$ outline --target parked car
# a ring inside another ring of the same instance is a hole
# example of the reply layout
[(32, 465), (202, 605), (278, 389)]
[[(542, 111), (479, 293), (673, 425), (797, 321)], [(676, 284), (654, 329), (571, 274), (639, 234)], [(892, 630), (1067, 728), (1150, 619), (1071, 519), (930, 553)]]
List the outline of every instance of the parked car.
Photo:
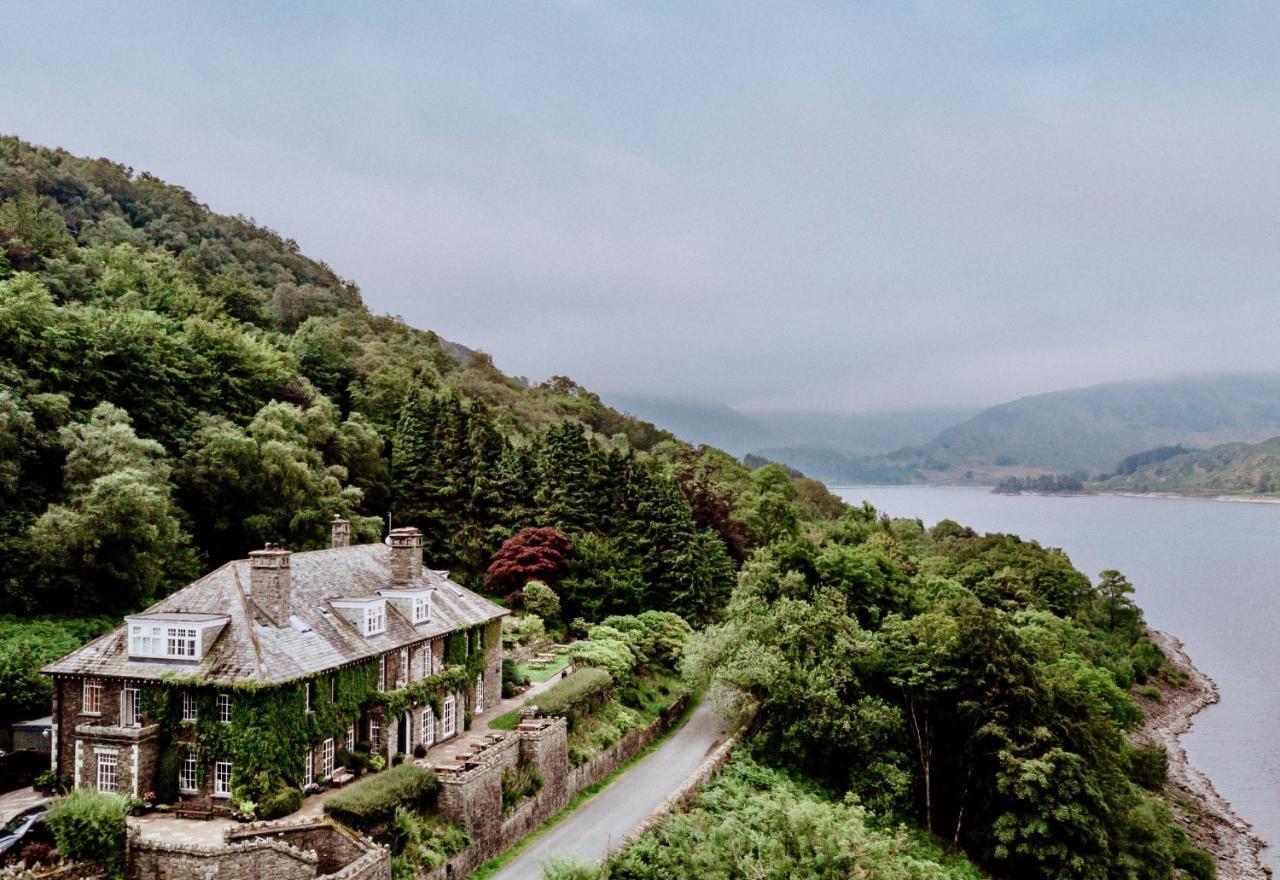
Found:
[(0, 861), (7, 861), (16, 858), (23, 844), (34, 841), (52, 843), (52, 836), (44, 819), (49, 809), (47, 805), (39, 805), (27, 809), (15, 816), (0, 829)]

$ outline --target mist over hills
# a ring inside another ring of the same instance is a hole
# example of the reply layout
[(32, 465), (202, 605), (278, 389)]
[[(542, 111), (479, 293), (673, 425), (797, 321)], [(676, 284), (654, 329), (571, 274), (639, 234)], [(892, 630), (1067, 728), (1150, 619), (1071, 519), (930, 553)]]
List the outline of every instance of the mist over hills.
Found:
[(751, 451), (831, 483), (896, 483), (926, 481), (998, 482), (1002, 477), (1048, 472), (1095, 476), (1112, 472), (1123, 457), (1162, 446), (1180, 444), (1192, 448), (1263, 441), (1280, 433), (1280, 375), (1224, 374), (1118, 382), (1032, 395), (982, 410), (938, 409), (862, 414), (802, 413), (746, 414), (727, 406), (667, 400), (611, 398), (617, 407), (697, 442), (710, 443), (740, 455)]
[(1227, 374), (1119, 382), (1035, 395), (990, 408), (940, 434), (922, 448), (923, 453), (958, 467), (1016, 466), (1068, 472), (1080, 470), (1094, 474), (1108, 471), (1127, 455), (1159, 446), (1177, 444), (1200, 447), (1235, 441), (1258, 441), (1280, 433), (1280, 375)]
[(691, 442), (717, 446), (740, 456), (750, 452), (765, 453), (773, 459), (783, 454), (802, 455), (806, 451), (830, 451), (842, 457), (880, 455), (900, 448), (924, 444), (939, 432), (977, 413), (977, 407), (962, 407), (855, 413), (811, 411), (785, 411), (746, 413), (723, 404), (671, 399), (605, 395), (604, 399), (615, 408), (660, 426)]

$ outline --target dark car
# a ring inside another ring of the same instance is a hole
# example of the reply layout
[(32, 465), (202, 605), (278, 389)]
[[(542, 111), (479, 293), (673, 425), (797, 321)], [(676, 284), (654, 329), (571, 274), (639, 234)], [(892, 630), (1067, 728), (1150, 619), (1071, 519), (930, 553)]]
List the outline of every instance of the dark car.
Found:
[(51, 842), (51, 836), (45, 822), (45, 816), (48, 811), (47, 805), (40, 805), (26, 809), (15, 816), (0, 829), (0, 861), (9, 860), (16, 855), (24, 843), (34, 841)]

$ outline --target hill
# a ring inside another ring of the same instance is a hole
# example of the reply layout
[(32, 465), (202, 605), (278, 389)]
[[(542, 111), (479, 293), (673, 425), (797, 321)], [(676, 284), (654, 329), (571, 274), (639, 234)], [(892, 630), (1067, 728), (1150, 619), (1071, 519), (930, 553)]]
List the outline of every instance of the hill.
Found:
[(1184, 451), (1141, 466), (1128, 473), (1120, 473), (1090, 485), (1094, 488), (1107, 491), (1163, 492), (1186, 494), (1220, 495), (1280, 495), (1280, 437), (1273, 437), (1260, 443), (1227, 443), (1202, 450)]
[(811, 410), (764, 411), (746, 413), (725, 405), (681, 400), (605, 395), (606, 401), (621, 410), (659, 426), (693, 443), (707, 443), (739, 455), (754, 451), (804, 470), (801, 460), (813, 461), (815, 456), (829, 455), (831, 462), (886, 453), (900, 448), (920, 446), (944, 429), (976, 414), (974, 408), (942, 408), (842, 413)]
[(1223, 375), (1114, 383), (1036, 395), (993, 407), (943, 432), (922, 447), (923, 454), (950, 463), (953, 472), (1007, 467), (1096, 474), (1106, 472), (1125, 456), (1163, 445), (1181, 444), (1202, 447), (1230, 441), (1257, 441), (1280, 433), (1280, 377), (1259, 375)]

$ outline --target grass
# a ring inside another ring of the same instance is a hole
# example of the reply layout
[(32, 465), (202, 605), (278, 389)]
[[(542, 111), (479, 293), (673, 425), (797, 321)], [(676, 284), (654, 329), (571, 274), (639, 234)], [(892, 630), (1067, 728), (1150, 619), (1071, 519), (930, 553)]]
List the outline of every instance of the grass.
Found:
[(671, 728), (603, 779), (585, 788), (564, 807), (527, 835), (511, 848), (483, 865), (473, 874), (471, 880), (487, 880), (517, 857), (522, 851), (589, 800), (607, 788), (636, 764), (645, 758), (676, 732), (684, 726), (701, 700), (701, 695), (694, 695), (690, 700), (686, 710)]
[(489, 727), (493, 729), (507, 731), (513, 730), (519, 722), (519, 715), (520, 707), (516, 708), (495, 718), (489, 722)]
[(518, 664), (518, 671), (534, 682), (543, 682), (558, 674), (569, 665), (570, 660), (567, 655), (557, 655), (556, 659), (544, 669), (531, 668), (524, 662)]

